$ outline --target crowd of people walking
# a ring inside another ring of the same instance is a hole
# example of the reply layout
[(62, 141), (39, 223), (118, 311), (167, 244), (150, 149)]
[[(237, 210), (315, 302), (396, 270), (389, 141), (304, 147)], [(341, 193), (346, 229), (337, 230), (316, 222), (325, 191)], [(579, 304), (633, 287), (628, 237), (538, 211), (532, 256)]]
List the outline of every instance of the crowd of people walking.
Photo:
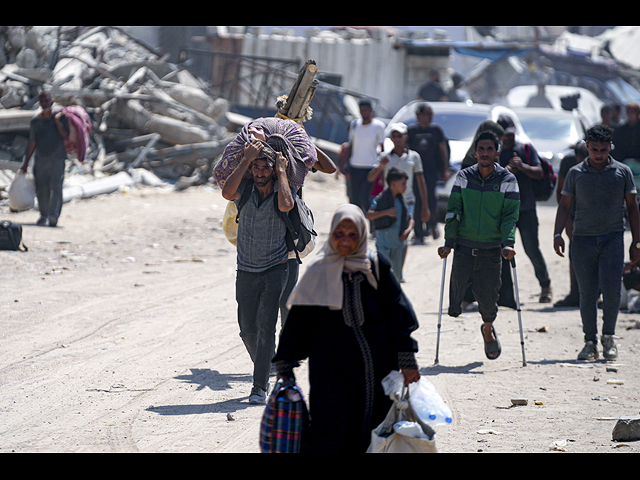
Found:
[[(404, 281), (403, 268), (409, 246), (422, 244), (427, 236), (442, 242), (437, 255), (445, 261), (453, 253), (448, 314), (455, 318), (475, 304), (482, 320), (480, 328), (487, 359), (494, 361), (503, 353), (495, 325), (501, 305), (516, 308), (510, 295), (510, 266), (521, 244), (541, 286), (540, 303), (552, 303), (551, 278), (540, 248), (539, 223), (532, 183), (544, 176), (536, 147), (517, 141), (513, 120), (507, 117), (480, 125), (467, 158), (455, 179), (444, 222), (444, 239), (435, 214), (435, 185), (450, 174), (447, 134), (433, 122), (433, 112), (428, 103), (418, 103), (414, 125), (394, 124), (388, 128), (392, 149), (385, 151), (385, 125), (377, 120), (370, 101), (360, 103), (362, 118), (353, 123), (342, 160), (335, 166), (318, 150), (322, 172), (345, 174), (349, 203), (335, 211), (328, 241), (309, 262), (301, 278), (288, 282), (291, 259), (280, 214), (293, 210), (298, 191), (287, 183), (288, 152), (263, 137), (247, 143), (244, 157), (222, 192), (226, 199), (238, 203), (246, 188), (251, 193), (239, 216), (237, 296), (241, 336), (254, 363), (254, 386), (249, 403), (265, 405), (270, 388), (270, 377), (295, 382), (295, 367), (308, 360), (314, 424), (308, 451), (366, 451), (372, 430), (385, 418), (391, 402), (381, 389), (381, 380), (394, 369), (403, 372), (407, 386), (421, 379), (415, 355), (419, 344), (410, 336), (418, 327), (417, 317), (401, 286)], [(558, 207), (553, 241), (556, 255), (570, 257), (571, 293), (555, 307), (579, 306), (585, 341), (578, 360), (598, 360), (598, 313), (600, 296), (603, 319), (600, 342), (605, 360), (615, 360), (618, 355), (614, 339), (624, 272), (635, 271), (640, 263), (640, 214), (633, 168), (637, 136), (631, 139), (640, 117), (640, 108), (632, 105), (627, 110), (629, 121), (616, 129), (604, 123), (593, 126), (561, 167), (557, 193)], [(332, 394), (340, 386), (341, 409), (323, 397)], [(280, 307), (287, 312), (279, 338), (275, 332)], [(625, 266), (625, 232), (629, 229), (633, 239)], [(371, 252), (366, 245), (374, 237), (377, 252)], [(277, 196), (280, 212), (274, 211), (272, 198)], [(566, 249), (565, 232), (571, 244)]]

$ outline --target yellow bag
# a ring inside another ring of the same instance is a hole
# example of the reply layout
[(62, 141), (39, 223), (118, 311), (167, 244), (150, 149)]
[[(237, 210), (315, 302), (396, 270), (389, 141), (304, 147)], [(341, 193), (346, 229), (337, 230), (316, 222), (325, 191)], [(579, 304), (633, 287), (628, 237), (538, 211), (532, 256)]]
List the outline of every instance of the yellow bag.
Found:
[(236, 220), (238, 213), (237, 207), (235, 202), (231, 201), (227, 205), (223, 219), (222, 225), (223, 231), (226, 237), (230, 243), (237, 247), (237, 242), (238, 224)]

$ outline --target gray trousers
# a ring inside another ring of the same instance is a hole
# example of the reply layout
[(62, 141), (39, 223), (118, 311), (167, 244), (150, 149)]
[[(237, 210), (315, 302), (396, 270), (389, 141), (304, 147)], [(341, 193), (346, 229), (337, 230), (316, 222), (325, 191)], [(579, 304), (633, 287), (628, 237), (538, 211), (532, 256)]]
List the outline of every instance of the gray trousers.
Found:
[(237, 271), (236, 288), (236, 298), (238, 305), (238, 321), (240, 329), (240, 335), (254, 365), (253, 380), (253, 385), (265, 391), (269, 391), (269, 377), (276, 346), (276, 329), (281, 298), (288, 280), (288, 267), (286, 263), (272, 268), (264, 272), (256, 273), (241, 271)]
[(63, 188), (65, 169), (65, 159), (44, 162), (36, 160), (34, 166), (34, 176), (39, 210), (42, 218), (53, 218), (58, 219), (62, 210), (63, 200)]

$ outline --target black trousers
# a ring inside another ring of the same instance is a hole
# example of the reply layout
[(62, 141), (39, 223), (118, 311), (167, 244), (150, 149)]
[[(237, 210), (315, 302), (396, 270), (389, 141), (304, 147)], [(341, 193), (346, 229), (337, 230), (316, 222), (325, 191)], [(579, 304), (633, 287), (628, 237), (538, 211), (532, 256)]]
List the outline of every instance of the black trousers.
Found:
[(448, 314), (452, 317), (459, 317), (462, 312), (461, 304), (469, 287), (471, 288), (474, 297), (478, 304), (480, 314), (484, 322), (494, 322), (497, 317), (499, 295), (502, 284), (502, 257), (500, 248), (474, 251), (463, 247), (457, 247), (454, 253), (454, 257), (450, 285), (450, 304)]

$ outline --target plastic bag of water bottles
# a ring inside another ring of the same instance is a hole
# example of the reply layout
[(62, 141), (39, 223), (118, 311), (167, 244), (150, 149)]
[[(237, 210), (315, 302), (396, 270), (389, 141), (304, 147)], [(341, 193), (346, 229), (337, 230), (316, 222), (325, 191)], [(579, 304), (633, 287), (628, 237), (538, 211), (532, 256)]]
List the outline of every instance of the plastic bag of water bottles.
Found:
[[(420, 381), (409, 385), (409, 402), (416, 413), (424, 423), (432, 427), (443, 425), (448, 425), (453, 422), (452, 413), (432, 383), (423, 376)], [(391, 397), (401, 398), (404, 387), (404, 376), (399, 371), (392, 371), (382, 382), (386, 394)]]

